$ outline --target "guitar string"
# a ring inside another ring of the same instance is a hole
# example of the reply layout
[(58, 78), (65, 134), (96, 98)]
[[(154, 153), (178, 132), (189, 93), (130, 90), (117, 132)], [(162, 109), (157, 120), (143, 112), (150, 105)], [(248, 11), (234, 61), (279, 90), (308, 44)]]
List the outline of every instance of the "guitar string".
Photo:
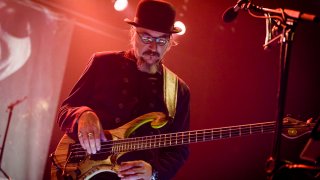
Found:
[[(150, 136), (131, 138), (116, 140), (109, 140), (107, 144), (102, 144), (104, 151), (107, 147), (107, 150), (115, 146), (119, 146), (123, 145), (122, 149), (136, 149), (136, 148), (131, 148), (136, 146), (137, 150), (141, 149), (145, 149), (156, 147), (162, 147), (169, 144), (173, 141), (177, 141), (177, 143), (171, 143), (171, 145), (175, 145), (186, 144), (200, 141), (203, 139), (204, 141), (214, 139), (219, 139), (238, 136), (243, 135), (247, 135), (265, 131), (266, 132), (272, 132), (270, 128), (273, 128), (273, 126), (264, 125), (264, 127), (258, 126), (260, 127), (252, 127), (250, 131), (246, 129), (239, 129), (225, 128), (218, 131), (209, 130), (211, 131), (205, 130), (191, 131), (175, 133), (155, 135), (156, 136)], [(154, 142), (154, 146), (150, 147), (150, 141), (154, 141), (158, 142), (159, 146)], [(193, 136), (195, 135), (200, 137), (194, 137), (189, 140), (189, 136)], [(131, 146), (130, 148), (123, 148), (127, 146)], [(79, 143), (77, 145), (81, 147)], [(182, 142), (185, 140), (185, 143)], [(134, 144), (141, 144), (137, 145)]]
[[(272, 132), (275, 122), (269, 122), (265, 123), (259, 123), (246, 125), (223, 127), (225, 128), (217, 128), (200, 130), (181, 132), (176, 133), (162, 134), (150, 136), (139, 137), (122, 139), (116, 140), (109, 140), (108, 142), (101, 145), (101, 151), (98, 151), (97, 154), (101, 154), (115, 152), (125, 152), (135, 150), (139, 150), (170, 146), (180, 145), (206, 141), (226, 138), (231, 137), (235, 137), (244, 135), (248, 135), (261, 132)], [(78, 153), (81, 152), (85, 153), (86, 152), (79, 143), (71, 145), (76, 149), (82, 149), (77, 151)], [(293, 127), (290, 125), (284, 125), (287, 127)], [(194, 138), (190, 138), (191, 135)]]

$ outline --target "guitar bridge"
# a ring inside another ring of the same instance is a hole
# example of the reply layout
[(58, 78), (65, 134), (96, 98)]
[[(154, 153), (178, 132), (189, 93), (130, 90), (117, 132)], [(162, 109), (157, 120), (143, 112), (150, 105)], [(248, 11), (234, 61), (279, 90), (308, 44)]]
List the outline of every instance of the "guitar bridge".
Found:
[[(70, 163), (78, 163), (84, 160), (85, 160), (88, 155), (87, 153), (82, 147), (79, 143), (72, 143), (74, 144), (70, 144), (68, 150), (68, 158), (67, 162)], [(100, 145), (102, 145), (102, 149), (95, 154), (92, 154), (89, 156), (90, 160), (95, 160), (95, 161), (99, 160), (103, 160), (108, 158), (108, 157), (111, 153), (103, 149), (103, 145), (104, 146), (110, 145), (108, 143), (104, 142)]]

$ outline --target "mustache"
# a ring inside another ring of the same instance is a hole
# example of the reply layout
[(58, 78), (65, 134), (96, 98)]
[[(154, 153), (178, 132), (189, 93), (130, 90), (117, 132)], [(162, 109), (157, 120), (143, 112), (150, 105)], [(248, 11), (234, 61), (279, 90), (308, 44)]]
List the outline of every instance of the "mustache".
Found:
[(160, 57), (159, 56), (161, 55), (159, 53), (151, 50), (148, 50), (144, 52), (143, 55), (147, 55)]

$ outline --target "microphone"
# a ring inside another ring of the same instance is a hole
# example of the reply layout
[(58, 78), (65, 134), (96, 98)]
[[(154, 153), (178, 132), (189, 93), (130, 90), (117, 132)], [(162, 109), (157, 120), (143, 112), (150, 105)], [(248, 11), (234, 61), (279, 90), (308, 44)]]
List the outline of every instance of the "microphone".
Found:
[(236, 19), (237, 15), (238, 15), (238, 11), (243, 7), (241, 6), (249, 1), (247, 0), (239, 0), (236, 5), (227, 9), (223, 14), (223, 21), (227, 23), (231, 22)]

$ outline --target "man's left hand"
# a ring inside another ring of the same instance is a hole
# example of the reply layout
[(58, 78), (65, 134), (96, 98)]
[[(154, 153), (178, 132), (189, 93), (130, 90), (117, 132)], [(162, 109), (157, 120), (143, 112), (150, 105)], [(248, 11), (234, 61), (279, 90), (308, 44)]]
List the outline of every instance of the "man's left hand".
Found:
[(121, 163), (119, 170), (118, 175), (121, 179), (122, 180), (150, 180), (152, 175), (152, 166), (148, 163), (144, 161), (140, 160), (136, 160), (138, 161), (130, 161)]

